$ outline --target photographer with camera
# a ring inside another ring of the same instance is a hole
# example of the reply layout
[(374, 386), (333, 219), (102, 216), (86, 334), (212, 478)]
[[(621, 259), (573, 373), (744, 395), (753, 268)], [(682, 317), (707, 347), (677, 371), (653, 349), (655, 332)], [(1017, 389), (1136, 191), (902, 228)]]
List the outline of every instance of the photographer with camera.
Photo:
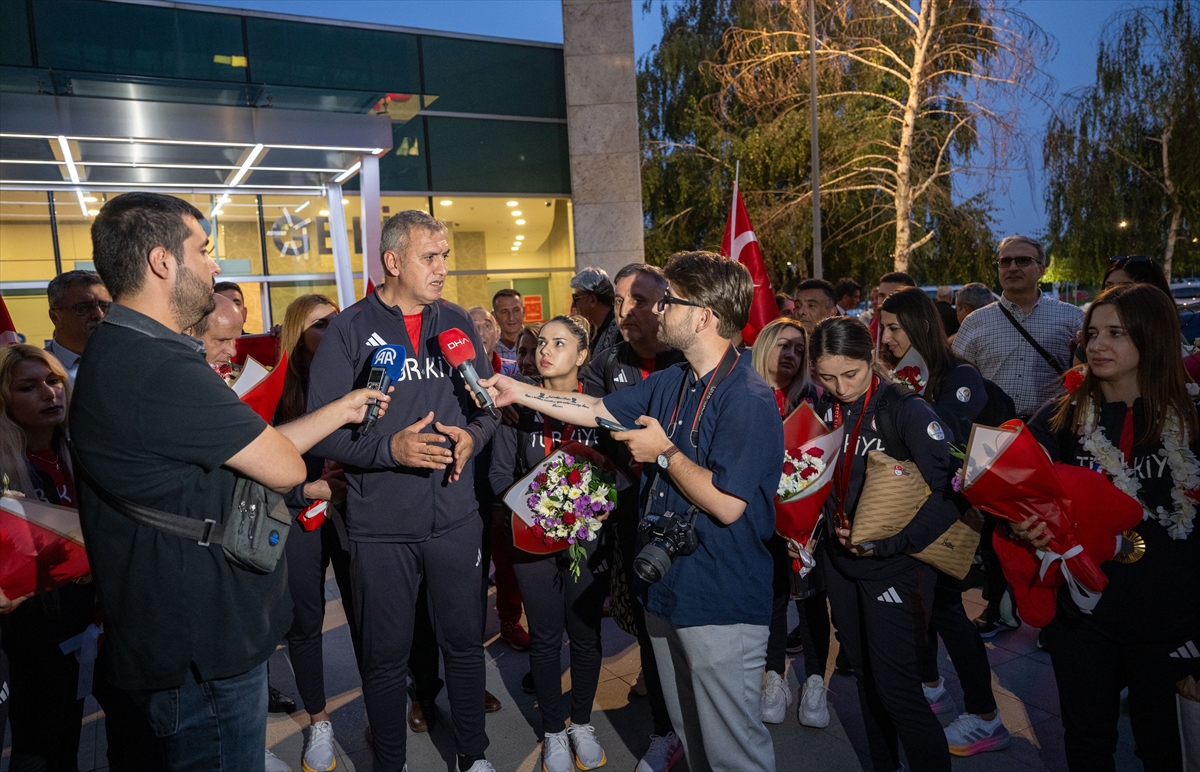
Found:
[(499, 405), (518, 403), (570, 424), (607, 426), (643, 466), (643, 518), (638, 530), (645, 545), (636, 560), (636, 570), (649, 585), (642, 598), (669, 713), (693, 772), (711, 769), (768, 770), (776, 768), (772, 740), (761, 720), (759, 705), (772, 601), (772, 558), (765, 545), (775, 528), (773, 503), (784, 442), (773, 393), (753, 368), (750, 357), (740, 357), (732, 341), (746, 323), (753, 292), (752, 278), (742, 265), (706, 251), (674, 254), (663, 271), (670, 287), (656, 306), (660, 315), (659, 340), (682, 351), (686, 360), (631, 388), (603, 397), (544, 391), (501, 375), (484, 381)]

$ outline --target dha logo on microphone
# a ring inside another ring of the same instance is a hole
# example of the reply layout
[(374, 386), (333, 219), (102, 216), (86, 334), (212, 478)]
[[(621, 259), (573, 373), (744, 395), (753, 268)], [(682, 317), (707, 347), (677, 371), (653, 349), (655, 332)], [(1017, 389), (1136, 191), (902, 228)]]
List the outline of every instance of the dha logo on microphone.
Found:
[(453, 350), (458, 347), (464, 344), (470, 344), (469, 338), (463, 337), (449, 341), (447, 345), (448, 350)]
[(396, 349), (389, 347), (383, 347), (375, 355), (372, 362), (372, 366), (390, 366), (395, 364), (396, 360)]

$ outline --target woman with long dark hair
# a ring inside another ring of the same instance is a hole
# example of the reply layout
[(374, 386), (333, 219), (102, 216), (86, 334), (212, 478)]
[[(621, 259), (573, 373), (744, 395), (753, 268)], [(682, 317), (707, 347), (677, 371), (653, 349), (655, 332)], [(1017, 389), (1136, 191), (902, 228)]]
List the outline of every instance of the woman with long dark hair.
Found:
[[(340, 467), (310, 454), (303, 455), (308, 470), (306, 481), (285, 497), (293, 519), (286, 546), (289, 588), (294, 608), (293, 623), (286, 636), (296, 684), (311, 726), (302, 761), (305, 772), (326, 772), (336, 765), (333, 729), (326, 708), (322, 645), (325, 608), (325, 574), (332, 563), (350, 633), (356, 660), (361, 663), (361, 647), (350, 585), (350, 559), (338, 505), (345, 500), (346, 481)], [(293, 420), (305, 414), (311, 362), (327, 326), (338, 313), (337, 304), (325, 295), (311, 294), (298, 297), (287, 308), (281, 330), (281, 348), (288, 356), (283, 393), (275, 418), (276, 426)], [(301, 521), (301, 512), (321, 502), (326, 504), (322, 521), (310, 530)]]
[[(950, 753), (959, 756), (1004, 749), (1012, 740), (1000, 719), (991, 685), (991, 671), (983, 639), (963, 608), (960, 581), (938, 570), (927, 646), (920, 661), (923, 691), (936, 715), (957, 716), (957, 710), (937, 668), (937, 636), (941, 635), (963, 688), (966, 711), (953, 720), (945, 730)], [(945, 427), (952, 431), (954, 443), (966, 447), (972, 425), (988, 402), (984, 381), (977, 368), (952, 354), (937, 307), (923, 290), (910, 287), (896, 291), (883, 302), (880, 311), (881, 342), (896, 363), (915, 351), (929, 368), (927, 382), (918, 394), (933, 407)]]
[[(1195, 526), (1195, 490), (1200, 487), (1200, 426), (1178, 345), (1178, 316), (1172, 300), (1155, 286), (1123, 283), (1102, 293), (1089, 308), (1084, 327), (1088, 364), (1067, 374), (1073, 389), (1043, 406), (1028, 426), (1054, 460), (1098, 469), (1145, 508), (1143, 522), (1122, 536), (1123, 547), (1115, 558), (1100, 564), (1109, 581), (1092, 613), (1081, 613), (1068, 592), (1059, 591), (1055, 619), (1042, 631), (1058, 685), (1068, 767), (1074, 772), (1114, 770), (1122, 689), (1128, 687), (1128, 707), (1137, 753), (1149, 772), (1181, 769), (1181, 750), (1175, 704), (1175, 684), (1190, 675), (1200, 678), (1200, 534)], [(1032, 517), (1012, 530), (1038, 548), (1046, 546), (1045, 526)]]
[[(535, 556), (512, 547), (513, 566), (523, 598), (530, 637), (529, 660), (544, 733), (541, 767), (546, 772), (569, 772), (574, 769), (591, 770), (607, 762), (590, 720), (601, 669), (601, 618), (607, 588), (603, 578), (609, 570), (600, 549), (604, 534), (600, 532), (593, 541), (580, 542), (588, 556), (577, 578), (572, 573), (567, 551)], [(495, 436), (490, 480), (494, 491), (505, 491), (570, 439), (595, 448), (599, 433), (595, 427), (575, 427), (521, 407), (517, 426), (500, 425)], [(581, 391), (580, 373), (588, 357), (589, 328), (587, 320), (580, 317), (556, 316), (538, 330), (536, 366), (544, 389), (567, 392)], [(563, 703), (560, 660), (564, 632), (569, 636), (571, 683), (569, 705)]]
[(1172, 294), (1169, 282), (1160, 266), (1151, 257), (1144, 255), (1121, 255), (1111, 258), (1101, 285), (1105, 290), (1121, 284), (1136, 283), (1148, 284), (1159, 289), (1170, 298)]
[[(816, 381), (827, 390), (818, 403), (818, 411), (831, 426), (844, 426), (847, 433), (846, 449), (837, 463), (832, 492), (826, 505), (825, 580), (833, 615), (838, 622), (841, 641), (853, 664), (874, 772), (893, 772), (900, 768), (899, 742), (903, 747), (910, 768), (924, 772), (948, 772), (951, 761), (944, 732), (923, 694), (919, 658), (926, 645), (935, 584), (935, 570), (911, 556), (926, 548), (958, 519), (959, 512), (952, 497), (951, 478), (954, 470), (946, 432), (933, 408), (922, 399), (909, 398), (875, 371), (874, 343), (866, 326), (852, 317), (834, 317), (820, 322), (811, 340), (811, 353)], [(898, 461), (912, 460), (931, 493), (909, 522), (895, 536), (856, 545), (850, 540), (866, 479), (868, 451), (881, 450)]]
[[(781, 318), (771, 322), (760, 332), (752, 348), (752, 364), (774, 391), (781, 418), (786, 417), (805, 400), (814, 403), (819, 393), (812, 381), (809, 361), (807, 331), (801, 323), (791, 319)], [(805, 596), (795, 603), (800, 617), (798, 628), (803, 647), (805, 675), (802, 684), (798, 716), (801, 724), (821, 728), (828, 725), (829, 717), (824, 678), (828, 659), (830, 622), (826, 596), (819, 567), (809, 574), (805, 583)], [(787, 607), (792, 591), (791, 572), (792, 560), (785, 540), (775, 533), (767, 544), (774, 562), (773, 586), (774, 602), (767, 646), (766, 678), (763, 689), (761, 713), (764, 723), (782, 724), (793, 696), (786, 679), (787, 629)]]

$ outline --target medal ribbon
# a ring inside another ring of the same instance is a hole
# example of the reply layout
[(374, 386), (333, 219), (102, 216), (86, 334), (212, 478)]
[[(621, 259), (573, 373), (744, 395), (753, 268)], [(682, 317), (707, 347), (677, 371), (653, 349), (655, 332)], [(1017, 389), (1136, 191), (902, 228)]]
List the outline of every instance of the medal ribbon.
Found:
[[(842, 459), (835, 473), (835, 487), (838, 497), (836, 509), (837, 528), (847, 528), (848, 524), (845, 517), (844, 506), (848, 490), (850, 476), (850, 468), (856, 453), (863, 418), (878, 384), (878, 377), (873, 375), (869, 386), (865, 394), (862, 410), (849, 437)], [(835, 399), (834, 408), (834, 428), (839, 428), (843, 424), (842, 407), (841, 402)]]

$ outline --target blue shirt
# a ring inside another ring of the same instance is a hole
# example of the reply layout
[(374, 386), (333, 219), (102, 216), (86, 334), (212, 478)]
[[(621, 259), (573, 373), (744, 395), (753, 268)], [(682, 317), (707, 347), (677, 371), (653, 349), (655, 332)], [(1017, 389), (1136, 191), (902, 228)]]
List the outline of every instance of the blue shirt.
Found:
[[(774, 498), (780, 477), (784, 452), (782, 425), (772, 391), (754, 369), (746, 352), (712, 394), (699, 425), (699, 447), (692, 445), (690, 432), (704, 388), (712, 376), (711, 372), (696, 380), (687, 362), (675, 365), (652, 375), (638, 385), (606, 396), (602, 402), (619, 423), (630, 427), (641, 414), (656, 418), (683, 455), (712, 472), (715, 487), (746, 502), (744, 514), (729, 526), (704, 513), (695, 518), (700, 547), (691, 555), (676, 558), (662, 580), (648, 587), (641, 599), (647, 610), (675, 626), (746, 624), (769, 625), (772, 602), (772, 558), (765, 545), (775, 529)], [(669, 471), (658, 485), (650, 511), (685, 513), (692, 505), (671, 482)], [(654, 464), (644, 464), (642, 508), (661, 470)], [(674, 426), (671, 421), (685, 377), (689, 382)]]

